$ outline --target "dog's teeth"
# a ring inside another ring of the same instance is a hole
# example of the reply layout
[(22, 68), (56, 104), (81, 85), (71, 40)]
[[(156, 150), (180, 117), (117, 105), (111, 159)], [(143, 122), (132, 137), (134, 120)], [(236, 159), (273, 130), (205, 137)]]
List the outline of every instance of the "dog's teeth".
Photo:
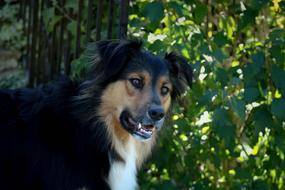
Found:
[(142, 127), (141, 123), (138, 124), (138, 129), (141, 129)]

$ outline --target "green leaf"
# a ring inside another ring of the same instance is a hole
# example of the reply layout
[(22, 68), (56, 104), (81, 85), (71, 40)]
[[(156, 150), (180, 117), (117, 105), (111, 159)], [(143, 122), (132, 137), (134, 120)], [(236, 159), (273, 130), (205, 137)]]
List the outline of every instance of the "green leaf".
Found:
[(269, 110), (267, 106), (263, 105), (258, 107), (256, 107), (254, 112), (253, 117), (254, 124), (256, 128), (255, 129), (255, 135), (259, 135), (257, 134), (261, 131), (264, 132), (265, 128), (272, 128), (273, 122), (272, 115)]
[(251, 58), (255, 67), (260, 68), (264, 65), (265, 61), (265, 56), (264, 52), (258, 51), (260, 52), (258, 52), (254, 54), (253, 54)]
[(272, 79), (276, 87), (280, 89), (284, 97), (285, 95), (285, 71), (276, 65), (273, 65), (272, 68)]
[(244, 91), (244, 98), (247, 103), (250, 103), (255, 101), (260, 97), (260, 93), (258, 89), (254, 87), (247, 87), (249, 88), (245, 88)]
[(48, 26), (49, 23), (52, 19), (55, 14), (55, 10), (54, 7), (50, 7), (52, 8), (45, 9), (43, 12), (43, 20), (46, 26)]
[(229, 121), (229, 116), (227, 112), (228, 111), (223, 108), (218, 108), (214, 111), (213, 118), (213, 124), (216, 126), (226, 126), (231, 124), (230, 119)]
[(212, 102), (212, 98), (217, 95), (217, 91), (210, 90), (206, 90), (203, 95), (199, 97), (199, 103), (202, 105), (206, 105), (211, 103)]
[(251, 173), (249, 169), (247, 168), (237, 167), (236, 171), (237, 175), (239, 178), (240, 179), (249, 179), (251, 177)]
[(227, 57), (227, 55), (221, 50), (223, 49), (218, 49), (214, 51), (213, 50), (213, 55), (218, 62), (223, 63), (223, 62)]
[(234, 97), (230, 99), (231, 107), (233, 111), (237, 114), (242, 121), (246, 120), (245, 119), (246, 114), (245, 111), (245, 103), (244, 101), (237, 98), (238, 97)]
[(284, 132), (283, 132), (276, 134), (275, 139), (274, 138), (276, 146), (282, 150), (284, 153), (285, 151), (285, 143), (284, 138), (285, 140), (285, 136)]
[[(269, 50), (269, 51), (271, 55), (276, 61), (277, 64), (281, 66), (283, 66), (285, 63), (285, 53), (284, 51), (285, 45), (277, 44), (276, 45), (272, 45), (272, 46)], [(281, 43), (285, 44), (285, 40), (284, 42)]]
[(264, 63), (265, 59), (264, 56), (264, 52), (260, 52), (253, 54), (251, 57), (251, 62), (246, 64), (244, 68), (243, 69), (244, 79), (245, 87), (256, 87), (258, 86), (258, 82), (264, 81)]
[(148, 18), (149, 18), (151, 22), (157, 22), (161, 20), (164, 16), (164, 8), (162, 2), (158, 1), (154, 1), (154, 2), (146, 4), (146, 5), (143, 10), (144, 15)]
[(191, 42), (191, 47), (194, 47), (198, 45), (199, 43), (200, 45), (202, 41), (203, 43), (204, 38), (203, 40), (203, 35), (200, 33), (194, 33), (191, 37), (191, 41), (190, 44)]
[(207, 14), (207, 6), (204, 4), (198, 4), (196, 8), (194, 10), (194, 18), (197, 23), (199, 23), (203, 22), (204, 19)]
[(224, 32), (218, 32), (218, 33), (214, 35), (213, 40), (213, 41), (216, 45), (220, 47), (223, 46), (228, 43), (228, 39), (227, 38), (223, 33)]
[(54, 26), (62, 19), (62, 16), (58, 16), (57, 15), (53, 16), (53, 17), (51, 21), (48, 26), (48, 31), (51, 32), (54, 30)]
[(277, 117), (279, 119), (283, 121), (285, 121), (285, 100), (283, 99), (275, 99), (274, 101), (273, 99), (271, 110), (273, 115)]
[(129, 20), (129, 24), (133, 27), (139, 27), (143, 26), (143, 21), (139, 18), (135, 18), (137, 17), (130, 19)]
[(248, 26), (250, 25), (254, 25), (255, 23), (255, 17), (258, 15), (258, 11), (256, 10), (248, 9), (243, 13), (243, 17), (242, 15), (240, 22), (238, 26), (238, 31), (240, 31), (244, 29)]
[(160, 40), (155, 40), (154, 42), (149, 45), (148, 49), (156, 53), (159, 53), (163, 51), (163, 48), (161, 47), (165, 47), (165, 44)]
[(273, 45), (283, 45), (284, 47), (285, 39), (285, 31), (284, 29), (276, 28), (278, 29), (273, 29), (271, 33), (270, 31), (269, 38), (272, 41)]
[(234, 127), (231, 123), (230, 118), (229, 120), (229, 115), (225, 109), (223, 108), (218, 108), (214, 111), (213, 118), (213, 129), (217, 135), (223, 139), (227, 146), (229, 146), (233, 145), (234, 141), (231, 141), (234, 139), (235, 133)]
[(79, 58), (72, 61), (71, 65), (72, 73), (71, 77), (75, 80), (79, 80), (79, 81), (83, 79), (87, 74), (90, 69), (92, 64), (89, 63), (89, 59), (87, 51), (83, 52)]
[(56, 8), (53, 7), (49, 8), (43, 11), (43, 19), (45, 24), (47, 28), (48, 33), (49, 32), (52, 32), (54, 30), (54, 26), (61, 20), (62, 16), (55, 15), (55, 9)]
[(218, 68), (217, 71), (216, 75), (217, 79), (217, 81), (218, 81), (220, 82), (222, 86), (226, 86), (229, 81), (228, 71), (223, 68)]
[(65, 4), (65, 8), (68, 9), (72, 9), (76, 11), (78, 11), (78, 1), (76, 0), (67, 0), (67, 2)]
[(252, 189), (259, 190), (269, 190), (269, 187), (267, 181), (259, 179), (255, 181), (254, 181), (252, 185)]
[(182, 56), (183, 56), (188, 59), (190, 58), (190, 56), (187, 48), (183, 48), (181, 51)]
[(175, 11), (179, 16), (186, 16), (184, 15), (183, 15), (183, 11), (181, 10), (183, 10), (183, 6), (182, 6), (179, 4), (177, 3), (179, 2), (171, 1), (170, 0), (169, 5), (170, 7), (175, 10)]
[(257, 10), (258, 11), (268, 4), (270, 1), (271, 0), (251, 0), (251, 8)]
[(74, 36), (76, 36), (77, 26), (77, 22), (75, 21), (70, 21), (72, 22), (68, 23), (67, 28), (69, 32), (72, 32), (70, 33)]

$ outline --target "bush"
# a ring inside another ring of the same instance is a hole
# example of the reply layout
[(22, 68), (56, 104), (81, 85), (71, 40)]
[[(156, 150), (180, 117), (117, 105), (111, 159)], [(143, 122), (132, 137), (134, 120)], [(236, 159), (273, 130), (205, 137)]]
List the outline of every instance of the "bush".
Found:
[(262, 1), (254, 0), (246, 2), (240, 1), (219, 1), (205, 4), (199, 0), (192, 1), (175, 1), (165, 4), (159, 1), (150, 2), (142, 1), (132, 4), (130, 18), (130, 35), (143, 38), (148, 49), (158, 54), (168, 50), (175, 50), (182, 53), (193, 67), (195, 72), (195, 81), (193, 87), (182, 102), (182, 107), (176, 106), (170, 123), (153, 156), (140, 174), (139, 178), (141, 189), (284, 189), (285, 165), (284, 157), (285, 147), (285, 111), (285, 41), (284, 18), (285, 3), (278, 1)]
[(17, 15), (19, 11), (19, 4), (12, 4), (8, 3), (11, 1), (6, 1), (6, 2), (2, 8), (1, 6), (0, 13), (0, 21), (1, 25), (0, 30), (0, 49), (19, 50), (23, 48), (26, 44), (26, 41), (24, 35), (23, 24), (21, 20), (17, 20)]
[[(173, 107), (173, 113), (163, 133), (151, 159), (143, 168), (139, 174), (140, 189), (180, 189), (223, 189), (227, 190), (238, 189), (285, 189), (285, 93), (285, 2), (278, 0), (267, 0), (233, 1), (219, 0), (215, 1), (187, 0), (168, 1), (164, 3), (160, 1), (140, 1), (130, 1), (129, 30), (129, 37), (143, 39), (146, 48), (158, 54), (173, 50), (179, 52), (188, 59), (194, 70), (194, 86), (183, 99), (179, 100), (180, 104)], [(0, 10), (0, 20), (5, 26), (1, 28), (0, 45), (17, 47), (23, 43), (17, 44), (18, 35), (22, 34), (14, 17), (12, 5), (7, 4)], [(79, 59), (73, 61), (73, 78), (80, 79), (86, 70), (86, 58), (83, 54)], [(52, 14), (47, 19), (53, 18), (53, 24), (60, 19)], [(76, 1), (69, 0), (68, 6), (76, 7)], [(75, 29), (75, 22), (71, 22), (69, 29)], [(55, 11), (52, 7), (47, 14)], [(14, 29), (6, 29), (15, 24)], [(9, 7), (12, 11), (7, 11), (5, 6)]]

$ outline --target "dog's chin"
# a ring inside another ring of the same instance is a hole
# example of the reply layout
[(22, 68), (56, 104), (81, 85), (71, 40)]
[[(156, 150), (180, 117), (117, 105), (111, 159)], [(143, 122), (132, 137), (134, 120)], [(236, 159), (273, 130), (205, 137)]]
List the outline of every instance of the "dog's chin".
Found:
[(136, 140), (143, 141), (148, 141), (152, 137), (156, 127), (154, 124), (146, 123), (139, 121), (135, 120), (132, 116), (128, 111), (123, 111), (120, 116), (120, 120), (121, 126), (133, 136)]

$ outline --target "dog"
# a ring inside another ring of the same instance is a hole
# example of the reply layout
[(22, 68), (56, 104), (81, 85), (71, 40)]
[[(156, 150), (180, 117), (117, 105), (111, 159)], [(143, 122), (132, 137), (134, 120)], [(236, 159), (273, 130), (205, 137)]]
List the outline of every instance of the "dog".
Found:
[(185, 92), (192, 85), (192, 69), (184, 58), (174, 53), (169, 53), (162, 57), (157, 56), (143, 49), (141, 41), (133, 40), (96, 41), (87, 48), (87, 52), (90, 64), (90, 72), (83, 81), (73, 81), (65, 76), (57, 82), (33, 89), (0, 90), (0, 189), (7, 190), (27, 189), (32, 190), (77, 190), (81, 189), (94, 190), (133, 190), (138, 188), (136, 180), (136, 173), (150, 153), (158, 133), (171, 108), (172, 103)]

